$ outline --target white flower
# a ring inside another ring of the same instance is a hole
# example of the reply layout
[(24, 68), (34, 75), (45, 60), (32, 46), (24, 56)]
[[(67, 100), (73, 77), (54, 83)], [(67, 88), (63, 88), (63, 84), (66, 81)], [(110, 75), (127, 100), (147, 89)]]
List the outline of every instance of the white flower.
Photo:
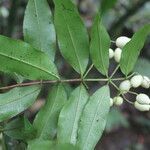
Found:
[(131, 39), (125, 36), (120, 36), (122, 37), (118, 37), (116, 40), (116, 46), (120, 48), (123, 48)]
[(113, 100), (114, 99), (110, 98), (110, 107), (113, 106)]
[(123, 92), (128, 92), (130, 90), (131, 86), (131, 84), (129, 80), (126, 80), (122, 82), (121, 83), (119, 87), (119, 89)]
[(144, 76), (143, 79), (143, 81), (141, 85), (142, 87), (147, 89), (150, 88), (150, 79), (148, 77)]
[(122, 105), (123, 101), (123, 98), (119, 96), (115, 97), (113, 100), (115, 105), (119, 106)]
[(136, 101), (135, 101), (134, 105), (137, 110), (142, 111), (149, 111), (150, 109), (150, 105), (145, 104), (141, 104)]
[(116, 48), (114, 53), (114, 57), (115, 61), (119, 63), (121, 58), (122, 50), (120, 48)]
[(150, 98), (145, 94), (141, 94), (143, 93), (139, 94), (136, 96), (136, 101), (141, 104), (150, 104)]
[(110, 47), (109, 49), (109, 57), (110, 59), (114, 57), (114, 52)]
[(141, 85), (143, 81), (143, 77), (140, 75), (136, 75), (132, 77), (130, 81), (132, 86), (132, 87), (136, 88), (140, 86)]

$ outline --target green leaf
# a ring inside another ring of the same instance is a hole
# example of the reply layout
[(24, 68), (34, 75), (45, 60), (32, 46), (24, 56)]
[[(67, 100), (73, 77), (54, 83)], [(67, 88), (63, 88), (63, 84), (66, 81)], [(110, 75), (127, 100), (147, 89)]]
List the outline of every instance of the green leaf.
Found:
[(5, 132), (3, 133), (10, 137), (14, 139), (22, 140), (27, 141), (32, 139), (35, 138), (36, 134), (36, 131), (29, 121), (26, 117), (18, 117), (17, 119), (13, 120), (6, 124), (5, 128), (4, 129)]
[(106, 125), (107, 116), (109, 111), (110, 105), (110, 99), (109, 88), (108, 86), (104, 86), (95, 92), (90, 98), (87, 104), (86, 105), (82, 115), (81, 118), (79, 126), (78, 137), (77, 145), (78, 145), (80, 149), (85, 150), (92, 150), (94, 149), (102, 134)]
[(37, 139), (37, 140), (30, 141), (28, 144), (27, 150), (51, 150), (53, 148), (53, 144), (55, 144), (51, 141), (47, 140), (41, 140)]
[(36, 80), (37, 79), (53, 80), (58, 78), (57, 73), (58, 75), (57, 70), (53, 62), (51, 62), (49, 58), (42, 52), (35, 49), (28, 44), (19, 40), (15, 40), (2, 36), (0, 36), (0, 65), (0, 71), (11, 73), (15, 73), (19, 74), (28, 79)]
[(58, 117), (61, 110), (64, 104), (67, 100), (67, 96), (65, 91), (62, 85), (60, 84), (58, 85), (53, 87), (50, 92), (47, 100), (45, 105), (44, 106), (37, 115), (34, 121), (34, 126), (37, 130), (37, 138), (46, 139), (52, 139), (56, 136), (57, 128)]
[(6, 93), (2, 94), (0, 94), (0, 122), (13, 117), (20, 113), (32, 105), (36, 99), (40, 91), (40, 87), (38, 86), (32, 86), (28, 87), (21, 87), (15, 88)]
[(150, 61), (146, 59), (142, 58), (139, 58), (137, 61), (136, 66), (135, 64), (134, 72), (137, 72), (144, 76), (148, 76), (150, 79), (150, 69), (147, 68), (150, 68)]
[(94, 23), (92, 29), (91, 35), (90, 52), (91, 57), (94, 65), (98, 70), (99, 71), (104, 75), (106, 75), (108, 74), (109, 60), (109, 54), (110, 42), (110, 38), (105, 28), (102, 24), (100, 17), (100, 16), (98, 13), (95, 18)]
[(85, 71), (88, 63), (89, 53), (89, 41), (87, 32), (85, 27), (80, 17), (76, 7), (74, 5), (71, 1), (72, 0), (66, 0), (64, 1), (60, 0), (56, 0), (54, 1), (55, 5), (55, 18), (54, 16), (55, 21), (55, 25), (58, 38), (58, 42), (60, 50), (63, 56), (71, 65), (76, 71), (82, 75)]
[(66, 143), (61, 144), (53, 141), (45, 141), (41, 140), (37, 139), (39, 140), (34, 140), (29, 142), (28, 149), (26, 150), (78, 150), (78, 148), (70, 144)]
[(35, 48), (45, 52), (49, 57), (52, 61), (54, 60), (56, 47), (56, 38), (55, 29), (53, 23), (52, 15), (47, 0), (29, 0), (28, 3), (25, 13), (24, 23), (23, 27), (24, 33), (24, 37), (25, 41), (29, 43)]
[(133, 69), (135, 65), (141, 50), (143, 48), (145, 40), (146, 40), (146, 38), (150, 33), (150, 24), (147, 24), (134, 34), (130, 42), (129, 42), (123, 47), (121, 60), (120, 63), (121, 71), (127, 76)]
[(70, 143), (74, 145), (76, 144), (77, 139), (77, 135), (79, 120), (82, 113), (84, 107), (87, 102), (88, 98), (88, 95), (83, 85), (81, 85), (78, 87), (72, 92), (68, 101), (65, 105), (61, 111), (60, 116), (59, 114), (58, 128), (58, 132), (57, 137), (59, 142), (64, 143)]

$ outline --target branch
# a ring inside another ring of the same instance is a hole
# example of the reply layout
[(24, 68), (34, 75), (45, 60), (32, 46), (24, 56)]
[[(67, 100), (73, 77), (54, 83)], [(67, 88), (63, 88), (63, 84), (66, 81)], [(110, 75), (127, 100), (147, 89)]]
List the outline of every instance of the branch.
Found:
[(11, 89), (16, 87), (20, 87), (29, 86), (36, 85), (40, 84), (40, 85), (44, 84), (59, 83), (60, 82), (61, 83), (65, 83), (70, 82), (68, 83), (75, 82), (95, 82), (100, 81), (105, 82), (109, 80), (107, 79), (68, 79), (66, 80), (49, 80), (41, 81), (43, 80), (39, 81), (36, 81), (24, 83), (20, 83), (8, 86), (2, 87), (1, 86), (0, 90), (6, 90)]

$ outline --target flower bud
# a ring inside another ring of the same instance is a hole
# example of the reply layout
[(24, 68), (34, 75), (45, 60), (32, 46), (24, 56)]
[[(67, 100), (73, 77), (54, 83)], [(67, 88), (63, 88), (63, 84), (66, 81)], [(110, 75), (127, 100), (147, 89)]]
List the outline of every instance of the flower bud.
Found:
[(145, 104), (141, 104), (136, 101), (135, 101), (134, 105), (137, 110), (142, 111), (149, 111), (150, 109), (150, 105)]
[(150, 79), (148, 77), (144, 76), (143, 79), (143, 81), (141, 85), (142, 87), (147, 89), (150, 88)]
[(120, 48), (123, 48), (131, 39), (125, 36), (120, 36), (122, 37), (118, 37), (116, 40), (116, 46)]
[(121, 83), (119, 87), (120, 90), (124, 93), (129, 91), (131, 87), (131, 84), (129, 80), (126, 80), (122, 82)]
[(120, 48), (116, 48), (114, 53), (114, 57), (115, 61), (119, 63), (121, 58), (122, 50)]
[(114, 57), (114, 52), (110, 47), (109, 49), (109, 57), (110, 59)]
[(138, 94), (136, 97), (136, 101), (141, 104), (150, 104), (150, 98), (145, 94)]
[(110, 107), (113, 106), (113, 100), (114, 99), (110, 98)]
[(113, 100), (115, 105), (119, 106), (123, 104), (123, 98), (119, 96), (117, 98), (116, 96)]
[(140, 75), (136, 75), (132, 77), (130, 81), (132, 86), (132, 87), (136, 88), (140, 86), (141, 85), (143, 81), (143, 77)]

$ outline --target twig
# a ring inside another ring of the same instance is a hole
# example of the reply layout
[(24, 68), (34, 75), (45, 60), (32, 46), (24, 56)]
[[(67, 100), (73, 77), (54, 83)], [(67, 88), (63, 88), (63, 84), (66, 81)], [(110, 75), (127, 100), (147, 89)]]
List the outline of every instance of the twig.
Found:
[(111, 39), (111, 43), (114, 43), (115, 45), (116, 42), (112, 40)]
[(120, 92), (120, 89), (115, 85), (117, 84), (113, 83), (110, 79), (110, 83)]
[(130, 101), (126, 98), (124, 94), (122, 94), (122, 96), (124, 99), (124, 100), (133, 105), (134, 105), (134, 103)]
[(82, 81), (87, 82), (95, 82), (100, 81), (104, 82), (109, 80), (107, 79), (68, 79), (66, 80), (48, 80), (40, 81), (36, 81), (25, 83), (20, 83), (4, 87), (1, 87), (0, 90), (6, 90), (11, 89), (17, 87), (21, 87), (35, 85), (42, 84), (40, 85), (45, 84), (58, 83), (58, 82), (62, 83), (71, 82), (69, 83), (74, 82), (84, 82)]
[(128, 91), (128, 93), (135, 95), (138, 95), (138, 93), (132, 91)]
[(93, 68), (94, 64), (92, 64), (87, 71), (83, 77), (84, 79), (86, 77), (91, 70)]
[(118, 65), (113, 72), (110, 77), (110, 79), (114, 76), (118, 69), (119, 69), (120, 65)]

